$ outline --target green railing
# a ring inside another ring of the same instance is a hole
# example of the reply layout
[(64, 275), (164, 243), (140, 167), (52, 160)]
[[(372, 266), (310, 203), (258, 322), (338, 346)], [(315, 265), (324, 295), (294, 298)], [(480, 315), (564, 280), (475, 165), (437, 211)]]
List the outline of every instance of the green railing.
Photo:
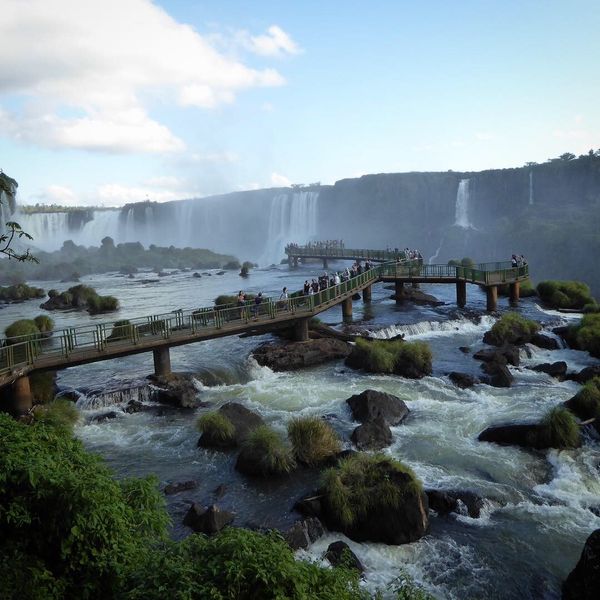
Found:
[(285, 251), (288, 256), (302, 258), (353, 258), (381, 262), (394, 261), (398, 259), (406, 259), (405, 254), (402, 250), (394, 251), (390, 251), (366, 249), (354, 249), (337, 247), (305, 246), (287, 246)]
[(332, 286), (314, 294), (306, 296), (296, 293), (286, 300), (264, 299), (259, 305), (250, 300), (242, 306), (232, 305), (205, 307), (189, 310), (177, 310), (167, 313), (136, 318), (52, 331), (52, 337), (21, 336), (12, 338), (0, 347), (0, 376), (10, 375), (14, 371), (26, 369), (37, 364), (41, 366), (45, 362), (57, 362), (92, 358), (105, 353), (109, 359), (112, 353), (108, 350), (126, 350), (148, 341), (169, 340), (173, 341), (202, 339), (202, 334), (213, 330), (230, 329), (237, 331), (274, 320), (292, 320), (303, 315), (310, 316), (338, 303), (340, 299), (379, 279), (380, 267), (374, 268), (336, 286)]

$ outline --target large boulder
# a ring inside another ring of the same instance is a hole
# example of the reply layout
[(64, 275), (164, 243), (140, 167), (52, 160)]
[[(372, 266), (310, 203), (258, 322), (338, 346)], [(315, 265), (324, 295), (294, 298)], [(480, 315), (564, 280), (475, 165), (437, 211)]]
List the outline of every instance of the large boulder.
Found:
[(484, 504), (483, 499), (475, 493), (467, 490), (426, 490), (429, 504), (429, 508), (433, 510), (442, 516), (451, 513), (463, 514), (473, 518), (479, 518)]
[(324, 556), (333, 567), (341, 566), (358, 571), (359, 573), (363, 573), (365, 569), (361, 562), (346, 543), (342, 541), (336, 541), (329, 545)]
[(480, 441), (493, 442), (502, 445), (516, 445), (522, 447), (536, 449), (544, 449), (548, 447), (540, 442), (539, 429), (539, 424), (509, 424), (489, 427), (479, 434), (478, 439)]
[(576, 349), (580, 349), (577, 340), (577, 331), (575, 327), (567, 325), (558, 327), (552, 329), (552, 332), (557, 335), (566, 343), (569, 348)]
[(226, 526), (233, 522), (235, 514), (230, 512), (221, 510), (215, 505), (208, 507), (203, 507), (193, 502), (184, 519), (183, 524), (189, 527), (198, 533), (203, 533), (208, 535), (212, 535), (217, 533)]
[(389, 298), (403, 302), (411, 302), (418, 305), (440, 306), (445, 304), (444, 302), (431, 295), (426, 293), (419, 289), (410, 287), (405, 287), (401, 295), (392, 294)]
[(285, 344), (265, 344), (254, 350), (252, 354), (256, 361), (262, 366), (266, 366), (275, 371), (297, 370), (302, 368), (316, 366), (328, 362), (345, 358), (350, 354), (352, 348), (350, 344), (339, 339), (329, 338), (322, 338), (303, 342), (292, 342)]
[(351, 436), (351, 441), (356, 445), (359, 450), (379, 450), (388, 446), (392, 443), (393, 437), (389, 426), (383, 417), (379, 416), (378, 417), (360, 425), (354, 430)]
[(495, 387), (510, 387), (513, 381), (513, 377), (506, 365), (496, 362), (483, 363), (482, 368), (488, 376), (486, 382)]
[(532, 370), (545, 373), (559, 380), (560, 381), (564, 380), (567, 372), (567, 363), (563, 361), (558, 361), (554, 363), (545, 363), (532, 367)]
[(458, 388), (464, 389), (469, 388), (478, 383), (480, 383), (479, 379), (471, 375), (459, 372), (449, 372), (449, 378)]
[(232, 448), (240, 446), (243, 442), (254, 429), (265, 424), (261, 416), (245, 407), (241, 404), (234, 402), (229, 402), (219, 408), (218, 412), (229, 420), (233, 426), (234, 430), (233, 437), (229, 440), (223, 440), (211, 435), (209, 431), (203, 432), (198, 441), (198, 446), (206, 448)]
[(152, 399), (162, 403), (181, 408), (196, 408), (201, 405), (198, 396), (198, 389), (196, 385), (196, 381), (193, 374), (189, 373), (169, 373), (171, 374), (158, 376), (153, 374), (148, 377), (153, 387)]
[(567, 379), (575, 381), (581, 384), (584, 384), (595, 377), (600, 377), (600, 365), (595, 365), (586, 367), (577, 373), (568, 375), (566, 378)]
[(535, 333), (531, 338), (530, 343), (540, 348), (551, 350), (555, 350), (560, 349), (560, 345), (558, 341), (554, 338), (550, 336), (539, 333)]
[(282, 535), (292, 550), (306, 549), (318, 539), (324, 535), (324, 529), (322, 524), (318, 518), (314, 517), (309, 517), (296, 522)]
[(588, 537), (579, 560), (573, 571), (569, 574), (562, 587), (562, 596), (563, 600), (596, 600), (600, 593), (600, 529), (597, 529)]
[(474, 359), (489, 363), (510, 364), (514, 366), (519, 366), (520, 362), (520, 355), (519, 348), (513, 345), (508, 344), (500, 348), (482, 349), (473, 354)]
[(397, 425), (401, 423), (410, 412), (404, 401), (394, 395), (374, 390), (368, 389), (360, 394), (354, 395), (346, 400), (351, 409), (354, 420), (364, 423), (375, 420), (379, 417), (383, 418), (389, 425)]
[(189, 480), (181, 482), (177, 482), (166, 485), (163, 491), (165, 495), (171, 495), (190, 490), (197, 488), (198, 482), (194, 480)]
[(522, 345), (531, 342), (534, 335), (539, 331), (541, 327), (537, 322), (526, 319), (519, 314), (514, 312), (508, 312), (503, 315), (484, 335), (483, 339), (484, 343), (501, 347), (508, 344), (513, 345)]

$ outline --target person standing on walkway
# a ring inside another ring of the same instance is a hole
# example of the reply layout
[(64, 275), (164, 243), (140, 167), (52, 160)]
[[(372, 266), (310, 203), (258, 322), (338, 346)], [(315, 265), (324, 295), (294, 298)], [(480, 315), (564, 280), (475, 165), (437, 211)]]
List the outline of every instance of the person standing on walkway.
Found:
[(262, 302), (262, 292), (259, 292), (255, 298), (254, 303), (253, 311), (254, 315), (254, 319), (257, 320), (259, 315), (260, 307), (260, 306)]

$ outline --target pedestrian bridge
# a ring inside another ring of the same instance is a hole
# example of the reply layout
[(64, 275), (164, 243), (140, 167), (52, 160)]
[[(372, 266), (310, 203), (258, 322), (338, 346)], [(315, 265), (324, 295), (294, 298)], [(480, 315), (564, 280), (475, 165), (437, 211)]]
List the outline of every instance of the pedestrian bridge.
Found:
[[(457, 304), (463, 308), (466, 303), (466, 283), (473, 283), (487, 289), (487, 310), (496, 310), (497, 288), (499, 284), (509, 284), (511, 303), (516, 304), (519, 294), (519, 282), (529, 277), (528, 265), (513, 269), (509, 263), (485, 263), (472, 268), (460, 266), (436, 265), (424, 265), (416, 261), (395, 260), (377, 265), (344, 282), (308, 296), (296, 291), (287, 301), (265, 300), (258, 307), (250, 301), (243, 306), (215, 306), (186, 310), (178, 309), (168, 313), (146, 316), (125, 321), (114, 321), (56, 330), (48, 338), (12, 338), (0, 347), (0, 389), (12, 383), (12, 393), (19, 407), (31, 405), (28, 373), (40, 370), (58, 370), (73, 366), (145, 352), (153, 351), (155, 372), (159, 375), (170, 373), (169, 347), (227, 336), (249, 333), (264, 333), (286, 327), (293, 327), (298, 341), (308, 340), (308, 323), (310, 318), (341, 303), (344, 319), (352, 317), (352, 296), (362, 291), (363, 302), (370, 302), (372, 283), (394, 281), (396, 288), (396, 302), (401, 302), (405, 283), (417, 284), (423, 282), (456, 284)], [(366, 251), (372, 255), (378, 251)]]

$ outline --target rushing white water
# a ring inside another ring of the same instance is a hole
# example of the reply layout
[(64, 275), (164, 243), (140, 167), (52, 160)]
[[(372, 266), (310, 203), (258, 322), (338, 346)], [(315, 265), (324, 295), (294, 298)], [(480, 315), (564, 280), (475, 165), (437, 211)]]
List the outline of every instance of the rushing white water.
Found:
[(533, 179), (533, 171), (529, 171), (529, 205), (533, 205), (534, 204), (534, 200)]
[(455, 335), (458, 333), (482, 333), (491, 328), (496, 319), (489, 316), (483, 316), (478, 323), (466, 319), (462, 319), (435, 321), (423, 321), (407, 325), (394, 325), (372, 332), (370, 336), (380, 339), (388, 339), (393, 338), (399, 335), (404, 335), (406, 339), (420, 338), (424, 338), (443, 335)]
[(436, 251), (428, 260), (428, 264), (434, 264), (438, 257), (440, 253), (445, 240), (445, 234), (441, 239), (440, 243)]
[(285, 244), (292, 242), (302, 245), (316, 238), (317, 229), (317, 204), (319, 193), (314, 191), (301, 191), (299, 192), (277, 194), (272, 200), (270, 210), (268, 232), (265, 249), (260, 262), (264, 265), (277, 264), (284, 255)]
[(470, 179), (461, 179), (457, 191), (455, 211), (455, 225), (462, 228), (471, 228), (472, 224), (470, 222), (468, 213), (469, 209), (470, 192), (469, 189)]

